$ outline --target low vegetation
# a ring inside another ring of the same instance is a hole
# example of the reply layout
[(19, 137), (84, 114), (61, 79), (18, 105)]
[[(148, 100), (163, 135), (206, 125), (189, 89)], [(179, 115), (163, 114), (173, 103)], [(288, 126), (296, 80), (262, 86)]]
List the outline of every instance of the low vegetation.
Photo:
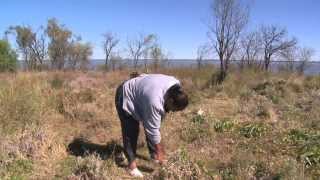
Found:
[[(168, 161), (164, 166), (160, 166), (149, 160), (146, 144), (142, 135), (138, 143), (139, 165), (147, 179), (315, 179), (320, 176), (320, 128), (319, 124), (320, 110), (320, 102), (319, 98), (320, 82), (318, 76), (304, 76), (295, 74), (258, 72), (249, 69), (242, 72), (232, 71), (222, 84), (210, 86), (212, 67), (199, 69), (161, 69), (156, 71), (177, 76), (181, 80), (191, 99), (191, 105), (183, 112), (168, 114), (162, 128), (162, 134), (166, 149)], [(127, 178), (121, 145), (121, 129), (114, 105), (115, 88), (130, 75), (129, 70), (109, 72), (18, 72), (14, 74), (0, 74), (0, 179), (120, 179)]]

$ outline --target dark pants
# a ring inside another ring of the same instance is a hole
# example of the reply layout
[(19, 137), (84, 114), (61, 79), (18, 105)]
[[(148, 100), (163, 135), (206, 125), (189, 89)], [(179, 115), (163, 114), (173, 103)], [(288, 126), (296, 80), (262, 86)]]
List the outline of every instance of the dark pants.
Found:
[[(137, 144), (139, 133), (139, 121), (135, 119), (125, 111), (124, 111), (122, 107), (123, 101), (123, 84), (121, 84), (117, 89), (115, 99), (115, 103), (119, 118), (121, 122), (122, 134), (123, 139), (123, 143), (125, 154), (129, 162), (130, 163), (135, 160), (136, 156)], [(146, 136), (146, 139), (149, 151), (151, 158), (154, 158), (155, 152), (155, 146)]]

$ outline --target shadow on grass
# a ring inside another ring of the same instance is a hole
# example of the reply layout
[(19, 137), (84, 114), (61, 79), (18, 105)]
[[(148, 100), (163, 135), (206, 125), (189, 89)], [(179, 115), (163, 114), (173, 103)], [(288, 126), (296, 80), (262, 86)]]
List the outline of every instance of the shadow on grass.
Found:
[(109, 142), (105, 145), (96, 144), (92, 143), (87, 140), (83, 138), (75, 138), (68, 146), (67, 150), (71, 155), (84, 157), (93, 154), (97, 154), (102, 160), (106, 160), (110, 158), (112, 158), (122, 153), (124, 151), (123, 150), (122, 146), (118, 144), (115, 140), (113, 140)]
[[(125, 160), (124, 154), (123, 152), (123, 148), (117, 141), (113, 140), (109, 142), (105, 145), (103, 145), (92, 143), (87, 140), (83, 138), (75, 138), (68, 146), (67, 150), (69, 154), (76, 156), (86, 157), (87, 156), (94, 154), (98, 155), (102, 160), (113, 159), (118, 166), (123, 168), (128, 167), (124, 164)], [(141, 170), (145, 172), (149, 172), (149, 173), (153, 171), (153, 169), (145, 166), (138, 166)], [(138, 155), (137, 153), (137, 158), (147, 161), (149, 161), (149, 159), (142, 155)]]

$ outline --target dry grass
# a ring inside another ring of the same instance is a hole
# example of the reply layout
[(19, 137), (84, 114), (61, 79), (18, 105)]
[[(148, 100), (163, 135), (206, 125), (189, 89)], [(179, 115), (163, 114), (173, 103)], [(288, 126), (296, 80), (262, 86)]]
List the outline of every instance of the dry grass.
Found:
[[(210, 87), (208, 83), (214, 68), (210, 67), (201, 70), (185, 69), (161, 69), (156, 72), (174, 75), (180, 79), (191, 99), (191, 104), (185, 111), (172, 114), (168, 114), (162, 128), (163, 141), (166, 147), (168, 156), (168, 164), (161, 167), (149, 161), (143, 133), (140, 138), (138, 152), (141, 158), (137, 161), (148, 179), (309, 179), (318, 177), (320, 173), (320, 150), (318, 137), (320, 133), (320, 84), (319, 77), (305, 77), (292, 74), (273, 74), (253, 71), (235, 72), (231, 73), (222, 85)], [(114, 104), (115, 89), (123, 80), (128, 79), (130, 73), (126, 70), (113, 72), (42, 72), (34, 73), (20, 72), (16, 74), (0, 74), (0, 179), (120, 179), (129, 178), (122, 163), (117, 160), (121, 149), (121, 131)], [(87, 140), (83, 143), (73, 140), (79, 138)], [(200, 108), (204, 112), (201, 116), (197, 114)]]

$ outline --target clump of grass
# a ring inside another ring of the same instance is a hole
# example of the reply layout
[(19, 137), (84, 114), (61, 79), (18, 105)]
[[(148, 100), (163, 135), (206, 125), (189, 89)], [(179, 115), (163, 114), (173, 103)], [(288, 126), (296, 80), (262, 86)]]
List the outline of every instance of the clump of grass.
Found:
[(251, 89), (247, 88), (242, 88), (240, 91), (239, 96), (241, 101), (243, 101), (248, 102), (252, 96), (253, 95), (253, 91)]
[(203, 140), (210, 139), (210, 138), (213, 134), (213, 132), (212, 123), (211, 123), (202, 115), (197, 115), (192, 118), (190, 123), (188, 123), (186, 127), (182, 130), (181, 137), (183, 140), (189, 143), (191, 143), (198, 140)]
[(299, 155), (301, 159), (305, 162), (306, 167), (320, 168), (320, 144), (319, 137), (316, 139), (312, 139), (308, 141), (304, 144), (303, 145), (299, 151)]
[(28, 178), (31, 174), (33, 170), (33, 163), (31, 160), (27, 159), (23, 159), (15, 158), (17, 159), (13, 159), (10, 161), (1, 162), (3, 161), (1, 159), (0, 164), (0, 179), (28, 179)]
[(69, 176), (71, 177), (73, 173), (76, 169), (77, 159), (75, 156), (69, 156), (63, 159), (59, 162), (57, 163), (59, 164), (57, 169), (56, 172), (55, 176), (58, 178), (65, 179)]
[(249, 123), (247, 124), (243, 125), (245, 126), (240, 127), (240, 134), (245, 137), (248, 138), (257, 138), (262, 136), (266, 133), (267, 129), (266, 125), (262, 123)]
[[(270, 170), (268, 168), (265, 164), (266, 163), (261, 162), (257, 162), (254, 166), (254, 175), (257, 179), (266, 178), (264, 177), (269, 177), (271, 174)], [(273, 177), (273, 179), (278, 179), (275, 177)]]
[(320, 89), (320, 76), (309, 76), (305, 78), (304, 85), (307, 89), (316, 90)]
[(265, 96), (270, 99), (273, 103), (278, 104), (283, 97), (287, 95), (288, 95), (286, 89), (286, 81), (284, 80), (279, 80), (275, 81), (266, 81), (262, 83), (259, 83), (252, 89), (260, 95)]
[(219, 170), (219, 174), (223, 180), (235, 180), (236, 178), (236, 177), (235, 173), (233, 169), (229, 167), (225, 168)]
[(167, 163), (163, 166), (160, 170), (153, 174), (152, 178), (155, 179), (166, 179), (170, 180), (177, 179), (187, 179), (194, 180), (207, 177), (204, 174), (201, 170), (197, 163), (192, 160), (191, 159), (186, 150), (187, 149), (179, 149), (179, 150), (171, 155), (170, 156)]
[(95, 98), (93, 93), (91, 89), (85, 89), (83, 90), (78, 93), (77, 94), (78, 100), (82, 103), (90, 103), (95, 101)]
[(86, 121), (93, 119), (96, 117), (96, 108), (94, 104), (92, 103), (95, 99), (93, 94), (91, 90), (85, 90), (78, 92), (70, 92), (70, 91), (66, 89), (65, 91), (57, 95), (56, 102), (56, 106), (55, 106), (57, 111), (65, 116), (65, 117), (73, 120)]
[(68, 179), (106, 179), (104, 178), (108, 177), (108, 169), (106, 165), (102, 159), (96, 154), (91, 154), (93, 155), (87, 156), (84, 158), (77, 158), (73, 174), (68, 177)]
[(63, 87), (64, 83), (64, 79), (63, 79), (59, 76), (57, 74), (55, 75), (54, 75), (52, 80), (49, 81), (50, 84), (52, 88), (57, 89), (61, 89)]
[(284, 139), (287, 141), (288, 141), (293, 144), (298, 144), (302, 142), (302, 143), (306, 141), (310, 138), (310, 134), (309, 134), (302, 130), (297, 129), (293, 129), (289, 131), (288, 136)]
[(258, 104), (257, 109), (256, 115), (259, 117), (267, 119), (271, 117), (269, 110), (269, 107), (265, 104)]
[(227, 132), (233, 129), (234, 125), (234, 123), (229, 119), (224, 119), (220, 121), (215, 123), (214, 126), (215, 131), (218, 132)]
[(295, 129), (291, 129), (293, 130), (290, 130), (285, 140), (292, 144), (296, 146), (297, 148), (298, 157), (304, 162), (306, 167), (312, 167), (312, 168), (316, 167), (320, 167), (320, 142), (319, 140), (320, 136), (319, 134), (314, 132), (310, 132), (303, 130)]
[(204, 116), (202, 115), (198, 115), (198, 114), (192, 118), (191, 121), (192, 123), (199, 124), (203, 124), (206, 120)]
[(42, 102), (43, 104), (41, 93), (41, 84), (38, 82), (29, 82), (23, 78), (18, 78), (11, 82), (6, 86), (0, 88), (0, 129), (6, 133), (12, 133), (19, 129), (25, 128), (24, 127), (29, 124), (36, 123), (40, 122), (41, 113), (42, 109), (41, 108)]

